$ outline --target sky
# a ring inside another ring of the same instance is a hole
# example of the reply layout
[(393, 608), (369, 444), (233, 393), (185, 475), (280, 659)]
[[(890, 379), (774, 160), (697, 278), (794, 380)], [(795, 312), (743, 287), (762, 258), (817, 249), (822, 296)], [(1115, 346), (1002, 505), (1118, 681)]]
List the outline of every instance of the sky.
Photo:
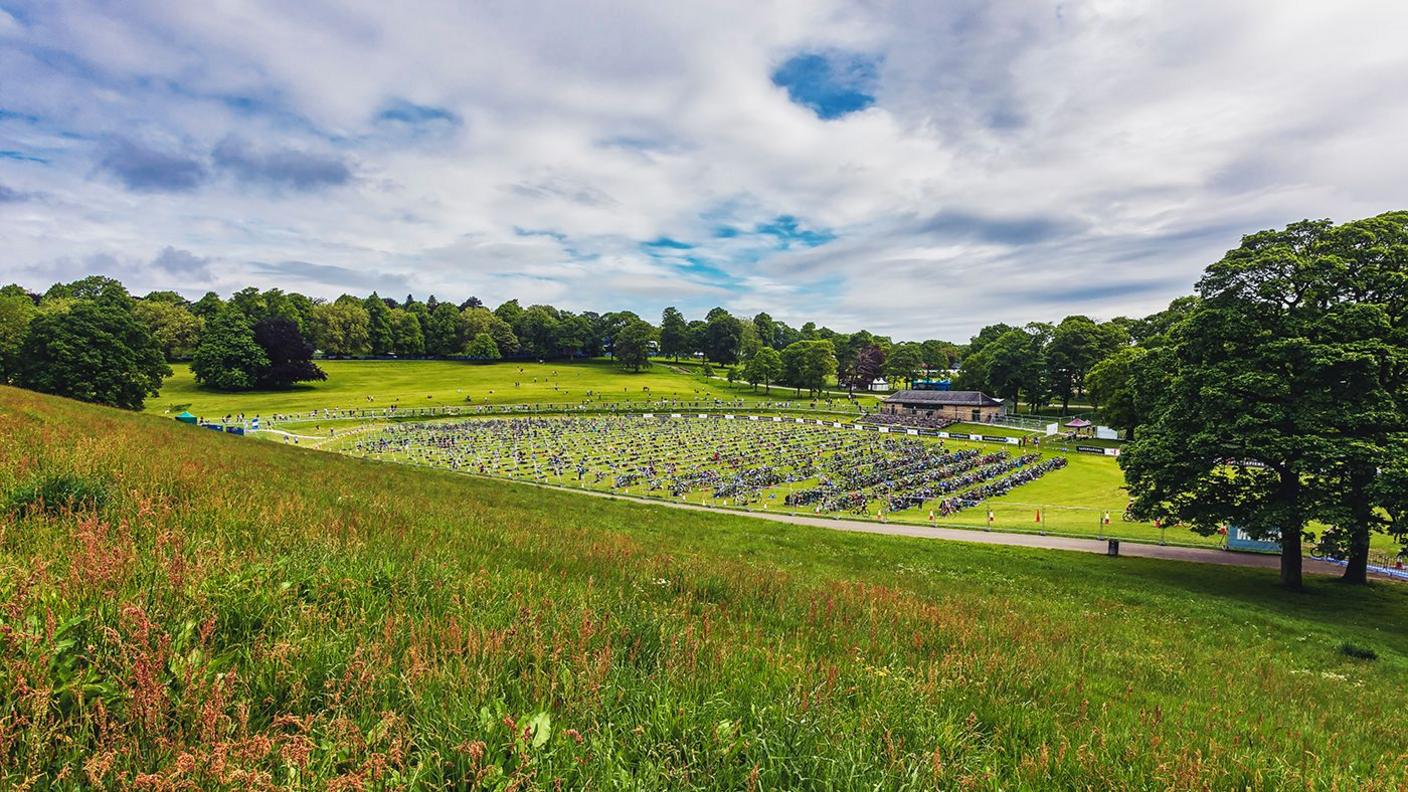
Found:
[(136, 293), (171, 287), (191, 296), (258, 285), (332, 298), (345, 293), (549, 303), (573, 310), (633, 310), (654, 321), (668, 304), (698, 319), (712, 307), (849, 330), (962, 341), (986, 323), (1147, 314), (1192, 290), (1200, 272), (1248, 233), (1310, 217), (1346, 221), (1408, 206), (1408, 2), (1354, 0), (1097, 0), (596, 2), (347, 0), (163, 2), (152, 0), (0, 0), (0, 280), (38, 288), (91, 273), (119, 277)]

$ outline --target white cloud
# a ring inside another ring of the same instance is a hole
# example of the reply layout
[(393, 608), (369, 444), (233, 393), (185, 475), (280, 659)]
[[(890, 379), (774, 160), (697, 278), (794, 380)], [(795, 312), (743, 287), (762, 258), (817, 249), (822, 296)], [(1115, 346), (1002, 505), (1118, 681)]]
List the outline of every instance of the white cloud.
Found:
[[(0, 231), (12, 272), (37, 286), (87, 266), (105, 266), (149, 287), (189, 285), (159, 257), (169, 248), (201, 264), (202, 288), (278, 285), (333, 297), (345, 288), (409, 289), (450, 299), (549, 301), (574, 309), (632, 309), (648, 316), (675, 302), (695, 316), (714, 304), (834, 327), (961, 339), (988, 322), (1145, 312), (1190, 289), (1199, 271), (1247, 232), (1309, 216), (1348, 219), (1401, 207), (1408, 64), (1408, 7), (1365, 0), (1331, 4), (1079, 1), (1046, 5), (978, 0), (876, 4), (838, 0), (677, 4), (456, 3), (212, 4), (73, 1), (0, 16), (0, 73), (8, 74), (0, 137), (1, 184), (41, 200), (0, 202)], [(881, 63), (873, 106), (826, 122), (770, 82), (771, 69), (799, 51), (867, 53)], [(142, 141), (150, 169), (181, 160), (222, 174), (234, 161), (250, 178), (207, 178), (179, 193), (130, 190), (99, 165), (112, 139)], [(750, 233), (783, 214), (835, 238), (812, 248)], [(306, 176), (277, 181), (287, 151), (317, 154)], [(663, 236), (697, 246), (653, 256), (641, 245)], [(396, 124), (377, 118), (389, 108), (402, 108)]]

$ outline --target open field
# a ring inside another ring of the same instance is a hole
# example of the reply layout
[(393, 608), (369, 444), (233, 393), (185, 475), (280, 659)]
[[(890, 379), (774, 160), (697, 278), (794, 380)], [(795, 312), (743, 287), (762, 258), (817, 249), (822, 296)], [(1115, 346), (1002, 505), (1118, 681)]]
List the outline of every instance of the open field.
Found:
[[(172, 413), (187, 409), (201, 417), (217, 418), (227, 414), (264, 415), (336, 408), (431, 407), (495, 404), (579, 404), (584, 401), (639, 402), (662, 400), (733, 400), (810, 403), (810, 399), (794, 396), (792, 389), (773, 388), (770, 394), (751, 388), (674, 372), (657, 365), (638, 373), (627, 372), (609, 361), (539, 363), (523, 362), (480, 364), (452, 361), (329, 361), (317, 361), (329, 377), (326, 381), (297, 386), (287, 390), (223, 394), (198, 388), (187, 364), (176, 364), (158, 397), (147, 400), (147, 412)], [(838, 400), (837, 409), (855, 409)], [(861, 397), (864, 403), (873, 404), (875, 400)]]
[(596, 498), (310, 452), (0, 388), (0, 486), (6, 506), (0, 521), (0, 724), (0, 784), (231, 787), (436, 785), (473, 779), (488, 787), (799, 788), (867, 789), (1112, 787), (1390, 789), (1408, 782), (1401, 697), (1408, 675), (1408, 589), (1381, 583), (1359, 591), (1316, 579), (1305, 596), (1279, 592), (1272, 572), (851, 534)]

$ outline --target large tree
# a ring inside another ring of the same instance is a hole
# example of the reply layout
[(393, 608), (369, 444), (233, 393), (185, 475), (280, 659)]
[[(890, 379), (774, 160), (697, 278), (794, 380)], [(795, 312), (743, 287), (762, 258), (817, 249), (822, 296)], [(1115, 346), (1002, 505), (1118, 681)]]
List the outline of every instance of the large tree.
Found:
[(760, 312), (753, 317), (752, 323), (762, 345), (777, 348), (778, 344), (777, 324), (767, 312)]
[(1032, 325), (1027, 329), (1009, 328), (995, 338), (981, 344), (977, 352), (971, 352), (965, 357), (960, 371), (959, 384), (965, 388), (985, 391), (1007, 398), (1015, 408), (1024, 393), (1034, 408), (1045, 400), (1047, 384), (1044, 350), (1044, 338), (1039, 325)]
[(766, 391), (770, 393), (770, 384), (778, 379), (783, 370), (783, 366), (780, 354), (772, 347), (764, 346), (745, 363), (744, 372), (744, 379), (756, 388), (757, 384), (763, 384)]
[(225, 391), (238, 391), (254, 389), (259, 380), (260, 373), (269, 366), (268, 354), (256, 341), (251, 324), (244, 312), (230, 304), (208, 321), (193, 358), (191, 369), (197, 383), (211, 389)]
[(486, 332), (479, 332), (468, 343), (464, 352), (467, 357), (478, 360), (488, 361), (499, 360), (502, 356), (492, 336)]
[(364, 302), (368, 317), (368, 329), (369, 345), (371, 353), (379, 356), (392, 354), (395, 350), (395, 330), (392, 323), (391, 311), (386, 302), (374, 291)]
[(423, 332), (419, 318), (416, 314), (403, 308), (396, 308), (390, 310), (390, 321), (392, 333), (392, 350), (398, 357), (415, 357), (425, 354), (425, 345)]
[(501, 356), (507, 356), (517, 353), (519, 348), (519, 340), (510, 326), (493, 312), (483, 307), (474, 307), (463, 311), (461, 317), (463, 332), (466, 338), (472, 338), (480, 334), (489, 334)]
[(7, 382), (17, 369), (20, 350), (30, 323), (39, 313), (33, 301), (26, 294), (0, 293), (0, 383)]
[(688, 324), (682, 313), (676, 308), (672, 306), (664, 309), (661, 319), (659, 341), (661, 355), (667, 356), (677, 359), (682, 355), (689, 353), (689, 333)]
[(1046, 349), (1047, 372), (1052, 391), (1061, 402), (1063, 411), (1068, 411), (1071, 400), (1076, 394), (1084, 391), (1086, 378), (1093, 366), (1118, 348), (1122, 331), (1113, 326), (1098, 324), (1087, 316), (1067, 316), (1054, 329)]
[(743, 336), (742, 322), (722, 308), (715, 308), (709, 312), (706, 319), (707, 325), (705, 332), (704, 349), (705, 356), (712, 362), (726, 365), (737, 362), (740, 344)]
[(172, 373), (148, 328), (132, 314), (132, 301), (125, 292), (105, 284), (74, 299), (66, 310), (43, 313), (30, 320), (20, 349), (14, 379), (21, 387), (87, 401), (135, 410), (141, 409), (147, 396), (157, 394), (164, 379)]
[(804, 388), (814, 395), (818, 394), (824, 390), (830, 378), (836, 373), (837, 365), (834, 347), (830, 341), (820, 340), (806, 340), (793, 343), (782, 351), (783, 380), (799, 390)]
[(655, 334), (654, 328), (644, 321), (637, 320), (629, 323), (616, 334), (613, 345), (613, 356), (619, 365), (637, 372), (650, 365), (649, 357)]
[(297, 382), (326, 380), (327, 376), (312, 360), (314, 346), (304, 338), (293, 319), (282, 316), (271, 316), (260, 320), (253, 326), (252, 333), (255, 342), (263, 349), (267, 363), (254, 371), (255, 386), (261, 388), (284, 388)]
[[(1170, 330), (1167, 380), (1159, 385), (1149, 422), (1121, 456), (1137, 513), (1181, 520), (1200, 533), (1210, 533), (1229, 521), (1257, 535), (1278, 535), (1281, 543), (1281, 584), (1293, 590), (1302, 586), (1302, 543), (1308, 521), (1328, 508), (1324, 497), (1331, 484), (1340, 488), (1375, 455), (1356, 452), (1353, 444), (1373, 437), (1359, 412), (1391, 391), (1373, 370), (1386, 322), (1384, 313), (1337, 264), (1345, 253), (1329, 221), (1301, 221), (1283, 229), (1254, 233), (1207, 270), (1197, 287), (1202, 300)], [(1387, 279), (1402, 281), (1402, 270)]]
[(154, 299), (149, 296), (135, 303), (133, 310), (135, 316), (146, 325), (161, 349), (166, 360), (171, 361), (189, 359), (195, 351), (203, 321), (182, 304), (165, 299)]
[(890, 350), (884, 361), (884, 371), (887, 378), (894, 384), (902, 381), (909, 385), (924, 371), (924, 364), (922, 347), (918, 343), (908, 342), (894, 345)]
[(878, 344), (869, 343), (854, 352), (850, 360), (843, 364), (838, 363), (838, 381), (853, 393), (857, 389), (869, 391), (874, 382), (884, 374), (886, 360), (885, 353)]
[(1150, 363), (1151, 350), (1141, 347), (1126, 347), (1105, 358), (1094, 366), (1086, 377), (1086, 387), (1101, 416), (1112, 426), (1124, 429), (1128, 440), (1134, 439), (1139, 425), (1148, 413), (1150, 397), (1149, 389), (1161, 379), (1158, 368)]
[(465, 342), (465, 324), (462, 313), (455, 304), (445, 302), (437, 304), (430, 314), (424, 331), (426, 352), (431, 355), (440, 356), (458, 355), (462, 352)]
[(1321, 259), (1326, 270), (1318, 299), (1326, 314), (1317, 324), (1317, 340), (1332, 352), (1333, 368), (1330, 378), (1338, 387), (1340, 409), (1334, 429), (1339, 434), (1329, 463), (1315, 481), (1319, 505), (1316, 516), (1329, 527), (1321, 541), (1338, 545), (1347, 558), (1346, 582), (1366, 583), (1371, 534), (1376, 531), (1398, 532), (1394, 517), (1396, 498), (1383, 489), (1380, 479), (1396, 467), (1395, 457), (1403, 452), (1402, 439), (1408, 432), (1408, 212), (1396, 212), (1346, 224), (1333, 230), (1322, 244)]
[(351, 357), (368, 354), (371, 350), (370, 339), (370, 321), (368, 312), (362, 301), (355, 298), (339, 298), (336, 302), (318, 305), (314, 309), (311, 321), (316, 344), (326, 355), (338, 357), (346, 356)]

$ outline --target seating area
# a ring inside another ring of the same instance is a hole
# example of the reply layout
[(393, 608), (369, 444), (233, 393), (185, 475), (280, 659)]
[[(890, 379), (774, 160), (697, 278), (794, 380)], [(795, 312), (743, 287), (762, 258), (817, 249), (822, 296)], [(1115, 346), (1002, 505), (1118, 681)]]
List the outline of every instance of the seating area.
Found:
[(861, 418), (858, 422), (872, 425), (937, 430), (942, 430), (958, 422), (956, 418), (937, 416), (932, 417), (898, 413), (882, 413), (871, 414)]

